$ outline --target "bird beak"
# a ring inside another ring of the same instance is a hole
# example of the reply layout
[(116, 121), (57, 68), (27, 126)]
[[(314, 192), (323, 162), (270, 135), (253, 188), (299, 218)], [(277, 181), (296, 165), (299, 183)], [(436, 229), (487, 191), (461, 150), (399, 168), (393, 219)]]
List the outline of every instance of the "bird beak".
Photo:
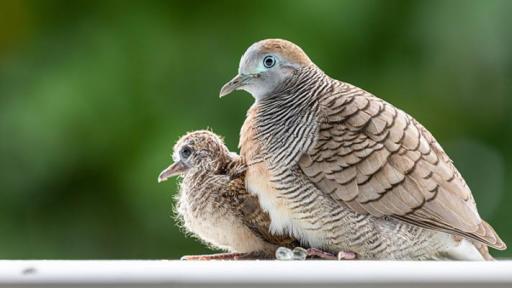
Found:
[(250, 80), (253, 76), (249, 74), (238, 74), (231, 80), (222, 87), (220, 93), (220, 97), (226, 96), (234, 91), (239, 89), (247, 84), (248, 80)]
[(164, 182), (165, 181), (174, 176), (179, 175), (185, 172), (188, 168), (182, 161), (178, 161), (162, 171), (158, 177), (158, 183)]

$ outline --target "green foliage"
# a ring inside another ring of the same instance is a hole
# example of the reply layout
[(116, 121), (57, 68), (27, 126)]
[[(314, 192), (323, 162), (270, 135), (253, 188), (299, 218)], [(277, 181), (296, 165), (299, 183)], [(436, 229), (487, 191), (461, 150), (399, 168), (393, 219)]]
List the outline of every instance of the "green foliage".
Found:
[[(285, 38), (302, 46), (315, 62), (333, 77), (363, 87), (410, 113), (431, 130), (452, 157), (473, 190), (482, 215), (492, 224), (508, 244), (512, 245), (511, 219), (512, 139), (512, 40), (511, 1), (234, 1), (230, 2), (184, 1), (13, 1), (0, 1), (0, 234), (0, 258), (117, 258), (176, 258), (184, 254), (207, 253), (207, 249), (192, 239), (186, 238), (174, 223), (171, 209), (176, 188), (174, 181), (157, 184), (157, 174), (169, 164), (172, 145), (184, 132), (209, 127), (223, 136), (231, 149), (236, 149), (239, 130), (252, 99), (241, 91), (219, 100), (219, 88), (235, 74), (240, 56), (252, 42), (269, 37)], [(512, 249), (495, 255), (512, 256)]]

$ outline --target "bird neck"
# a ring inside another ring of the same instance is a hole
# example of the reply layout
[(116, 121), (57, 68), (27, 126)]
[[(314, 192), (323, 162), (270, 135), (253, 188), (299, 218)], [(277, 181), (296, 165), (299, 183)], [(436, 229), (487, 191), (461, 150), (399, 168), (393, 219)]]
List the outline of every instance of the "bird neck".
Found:
[(276, 89), (271, 94), (255, 103), (258, 107), (258, 118), (272, 118), (266, 120), (271, 120), (275, 124), (281, 120), (300, 117), (300, 118), (309, 113), (318, 109), (318, 100), (324, 95), (332, 90), (333, 81), (325, 73), (315, 66), (307, 66), (296, 70), (294, 74), (286, 80)]
[[(315, 67), (305, 67), (300, 70), (279, 89), (275, 91), (273, 95), (257, 103), (252, 125), (254, 139), (258, 139), (261, 151), (265, 152), (260, 154), (270, 156), (265, 160), (272, 166), (286, 167), (288, 164), (297, 162), (302, 151), (306, 151), (313, 141), (311, 131), (315, 131), (320, 117), (320, 98), (332, 91), (333, 81), (319, 69)], [(291, 146), (295, 147), (292, 152), (284, 150)], [(294, 129), (299, 126), (305, 128)]]
[(331, 85), (331, 80), (324, 72), (314, 65), (303, 67), (298, 69), (280, 85), (273, 91), (259, 101), (258, 102), (259, 104), (263, 104), (271, 102), (277, 102), (284, 103), (308, 101), (318, 99), (323, 94), (325, 94), (326, 89)]

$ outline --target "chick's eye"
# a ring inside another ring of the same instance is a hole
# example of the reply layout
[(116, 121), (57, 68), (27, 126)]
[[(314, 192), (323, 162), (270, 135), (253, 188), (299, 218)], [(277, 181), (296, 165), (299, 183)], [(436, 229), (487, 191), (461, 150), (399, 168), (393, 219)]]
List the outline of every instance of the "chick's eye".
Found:
[(181, 151), (180, 150), (180, 155), (182, 159), (187, 159), (192, 153), (191, 149), (188, 147), (183, 147)]
[(276, 61), (275, 57), (270, 55), (269, 56), (265, 56), (263, 60), (263, 63), (264, 67), (269, 68), (273, 67), (275, 65)]

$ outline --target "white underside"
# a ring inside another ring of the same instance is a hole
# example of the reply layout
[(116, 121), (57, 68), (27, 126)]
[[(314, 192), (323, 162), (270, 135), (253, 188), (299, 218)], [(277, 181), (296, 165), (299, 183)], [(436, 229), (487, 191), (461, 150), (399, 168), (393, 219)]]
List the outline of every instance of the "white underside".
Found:
[[(234, 215), (230, 214), (218, 217), (202, 217), (199, 215), (195, 215), (189, 211), (181, 211), (186, 229), (193, 234), (197, 235), (202, 240), (210, 244), (215, 247), (231, 252), (237, 252), (244, 253), (256, 251), (263, 251), (267, 249), (270, 244), (263, 241), (257, 236)], [(188, 207), (182, 207), (182, 209), (188, 209)]]
[(469, 241), (465, 239), (464, 239), (458, 243), (450, 248), (447, 248), (446, 252), (450, 257), (451, 259), (458, 260), (459, 260), (481, 261), (485, 260), (481, 254), (475, 246)]

